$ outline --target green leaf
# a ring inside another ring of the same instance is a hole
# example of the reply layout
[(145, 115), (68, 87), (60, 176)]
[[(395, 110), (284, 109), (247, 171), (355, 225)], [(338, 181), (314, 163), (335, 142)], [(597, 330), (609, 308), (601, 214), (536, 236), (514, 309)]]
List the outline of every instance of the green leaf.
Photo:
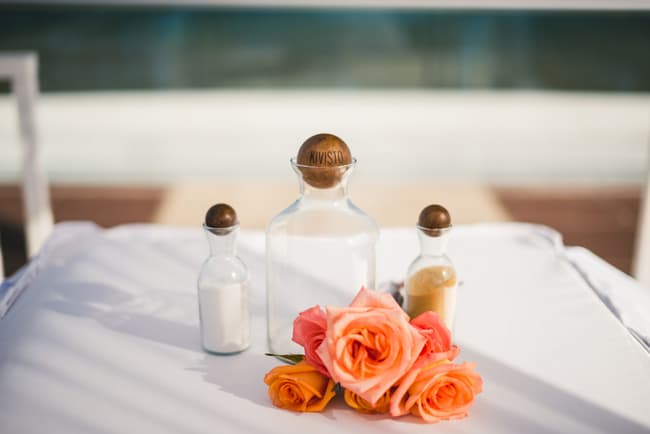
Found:
[(280, 355), (282, 354), (265, 353), (266, 356), (271, 356), (285, 363), (292, 365), (294, 365), (304, 360), (305, 356), (301, 354), (288, 354)]

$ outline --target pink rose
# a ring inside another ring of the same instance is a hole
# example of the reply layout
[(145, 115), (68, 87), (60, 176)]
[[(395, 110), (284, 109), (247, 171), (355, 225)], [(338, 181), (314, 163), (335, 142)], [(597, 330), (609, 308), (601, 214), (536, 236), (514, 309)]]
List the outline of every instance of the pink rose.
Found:
[(409, 370), (421, 352), (426, 340), (409, 322), (409, 319), (389, 293), (379, 293), (362, 287), (349, 307), (345, 308), (330, 307), (326, 309), (327, 326), (325, 339), (316, 351), (334, 381), (364, 399), (372, 406)]
[(436, 313), (431, 311), (428, 311), (423, 313), (411, 320), (411, 324), (426, 338), (426, 342), (414, 366), (419, 367), (435, 362), (446, 359), (450, 361), (454, 359), (459, 353), (459, 348), (455, 345), (451, 345), (451, 333), (444, 323)]
[(305, 356), (308, 363), (314, 367), (325, 376), (330, 377), (329, 373), (316, 351), (325, 338), (325, 334), (327, 325), (327, 321), (324, 313), (319, 306), (314, 306), (300, 313), (298, 317), (294, 320), (292, 340), (300, 345), (304, 348)]
[(422, 417), (426, 422), (433, 423), (443, 420), (458, 419), (467, 416), (467, 410), (474, 400), (476, 395), (482, 391), (482, 378), (475, 372), (473, 363), (453, 364), (447, 360), (430, 364), (423, 368), (416, 368), (403, 378), (399, 386), (391, 397), (390, 410), (392, 416), (397, 416), (408, 413)]

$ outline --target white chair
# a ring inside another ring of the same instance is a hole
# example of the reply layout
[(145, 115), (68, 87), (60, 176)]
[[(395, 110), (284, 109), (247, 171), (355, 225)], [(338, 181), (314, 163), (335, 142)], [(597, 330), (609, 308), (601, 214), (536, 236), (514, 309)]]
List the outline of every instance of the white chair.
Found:
[(639, 221), (637, 229), (636, 246), (633, 267), (633, 273), (636, 279), (645, 287), (650, 288), (650, 161), (648, 165), (647, 175), (644, 192), (642, 198), (639, 216)]
[[(25, 230), (28, 258), (33, 257), (39, 250), (45, 240), (51, 232), (53, 227), (53, 216), (50, 203), (48, 182), (41, 164), (35, 115), (35, 105), (38, 94), (38, 61), (36, 53), (26, 52), (17, 52), (13, 53), (0, 53), (0, 80), (9, 80), (17, 103), (20, 141), (23, 149), (22, 168), (22, 181), (23, 205), (25, 220)], [(0, 280), (3, 276), (1, 249), (0, 251)]]

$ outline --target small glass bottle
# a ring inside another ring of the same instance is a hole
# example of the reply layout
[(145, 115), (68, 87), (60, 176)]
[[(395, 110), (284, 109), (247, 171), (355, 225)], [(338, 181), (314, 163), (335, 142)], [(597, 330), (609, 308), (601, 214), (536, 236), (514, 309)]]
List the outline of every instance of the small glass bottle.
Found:
[(283, 354), (301, 352), (301, 348), (291, 340), (294, 320), (300, 312), (315, 305), (347, 306), (362, 286), (374, 289), (376, 269), (376, 243), (378, 239), (378, 227), (372, 219), (352, 203), (348, 196), (348, 181), (356, 162), (352, 157), (346, 144), (338, 137), (328, 134), (319, 134), (308, 139), (300, 148), (297, 159), (291, 159), (291, 165), (298, 176), (301, 197), (269, 222), (266, 235), (267, 261), (267, 327), (269, 349), (273, 352)]
[(236, 253), (236, 243), (239, 230), (239, 226), (235, 210), (227, 204), (216, 204), (208, 210), (203, 227), (209, 244), (210, 252), (200, 271), (198, 282), (198, 297), (202, 347), (210, 353), (225, 354), (244, 351), (250, 344), (249, 287), (249, 272), (246, 266)]
[(430, 205), (421, 211), (417, 226), (421, 253), (410, 265), (407, 274), (404, 305), (406, 311), (412, 319), (424, 312), (431, 310), (437, 313), (449, 329), (453, 329), (456, 305), (457, 280), (455, 268), (446, 253), (446, 247), (451, 226), (451, 219), (447, 210), (439, 205)]

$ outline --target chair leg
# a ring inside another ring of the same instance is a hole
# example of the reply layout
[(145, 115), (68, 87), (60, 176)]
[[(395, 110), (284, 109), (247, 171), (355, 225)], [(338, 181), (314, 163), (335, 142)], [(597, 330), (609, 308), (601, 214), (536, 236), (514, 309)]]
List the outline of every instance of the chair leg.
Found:
[(1, 283), (4, 279), (4, 265), (2, 251), (2, 245), (1, 236), (0, 238), (0, 281)]
[(41, 164), (37, 133), (35, 114), (35, 105), (38, 92), (38, 63), (35, 55), (24, 57), (19, 73), (15, 76), (13, 88), (17, 102), (20, 134), (23, 150), (22, 174), (23, 178), (23, 204), (26, 222), (25, 226), (27, 247), (27, 254), (30, 258), (35, 255), (51, 232), (53, 227), (53, 217), (50, 204), (49, 189), (47, 179)]
[(635, 254), (633, 266), (633, 273), (636, 279), (643, 285), (650, 288), (650, 162), (647, 171), (645, 188), (642, 199), (636, 238)]

